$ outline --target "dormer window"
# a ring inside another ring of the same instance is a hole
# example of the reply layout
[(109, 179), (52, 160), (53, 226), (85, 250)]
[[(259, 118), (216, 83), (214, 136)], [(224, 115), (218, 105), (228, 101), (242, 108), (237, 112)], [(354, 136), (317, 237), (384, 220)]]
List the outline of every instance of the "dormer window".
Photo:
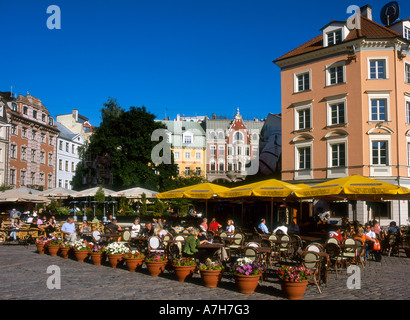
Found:
[(404, 38), (408, 40), (410, 40), (410, 28), (406, 27), (404, 27)]
[(342, 36), (342, 29), (338, 29), (340, 30), (337, 30), (330, 32), (327, 33), (327, 42), (328, 46), (330, 46), (338, 44), (342, 42), (343, 41)]

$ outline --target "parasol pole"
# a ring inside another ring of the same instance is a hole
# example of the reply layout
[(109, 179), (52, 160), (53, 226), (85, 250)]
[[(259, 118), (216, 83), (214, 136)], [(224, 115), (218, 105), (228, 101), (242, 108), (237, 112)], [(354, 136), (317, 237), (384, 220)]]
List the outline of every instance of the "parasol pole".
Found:
[(273, 199), (272, 197), (270, 202), (271, 206), (271, 211), (270, 209), (271, 213), (271, 217), (270, 221), (271, 225), (271, 230), (273, 230)]

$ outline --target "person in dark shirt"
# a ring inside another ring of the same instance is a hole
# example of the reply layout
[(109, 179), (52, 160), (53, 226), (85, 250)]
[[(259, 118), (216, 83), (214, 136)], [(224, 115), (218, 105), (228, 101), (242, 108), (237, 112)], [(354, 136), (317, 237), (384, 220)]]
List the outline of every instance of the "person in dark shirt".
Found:
[(145, 236), (149, 237), (153, 235), (154, 233), (154, 228), (152, 226), (152, 222), (151, 224), (150, 222), (146, 224), (145, 228), (143, 228), (142, 233), (143, 236)]
[(118, 225), (118, 223), (116, 219), (112, 219), (112, 220), (107, 226), (112, 232), (117, 233), (122, 230), (120, 225)]

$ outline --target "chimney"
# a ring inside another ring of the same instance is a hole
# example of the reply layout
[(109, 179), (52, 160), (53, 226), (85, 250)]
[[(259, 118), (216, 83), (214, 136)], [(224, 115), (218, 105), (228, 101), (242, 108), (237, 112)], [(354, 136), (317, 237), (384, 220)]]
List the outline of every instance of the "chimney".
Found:
[(72, 112), (72, 114), (76, 122), (78, 121), (78, 110), (77, 109), (73, 109)]
[(364, 16), (370, 20), (372, 20), (372, 7), (370, 5), (366, 5), (360, 8), (361, 14), (363, 16)]

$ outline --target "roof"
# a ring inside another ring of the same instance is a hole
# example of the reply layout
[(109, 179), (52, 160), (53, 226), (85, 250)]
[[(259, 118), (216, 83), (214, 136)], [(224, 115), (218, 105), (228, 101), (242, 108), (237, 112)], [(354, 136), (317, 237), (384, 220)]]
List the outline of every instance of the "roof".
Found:
[(60, 132), (58, 137), (64, 139), (68, 140), (72, 140), (79, 134), (76, 134), (71, 131), (66, 127), (60, 123), (56, 121), (55, 123), (57, 127), (57, 128)]
[[(373, 21), (362, 15), (361, 18), (361, 29), (352, 29), (344, 41), (344, 43), (362, 38), (373, 39), (383, 39), (396, 38), (398, 37), (403, 38), (400, 34), (380, 24)], [(312, 52), (323, 49), (323, 33), (318, 36), (312, 39), (287, 53), (272, 62), (276, 62), (300, 55)]]

